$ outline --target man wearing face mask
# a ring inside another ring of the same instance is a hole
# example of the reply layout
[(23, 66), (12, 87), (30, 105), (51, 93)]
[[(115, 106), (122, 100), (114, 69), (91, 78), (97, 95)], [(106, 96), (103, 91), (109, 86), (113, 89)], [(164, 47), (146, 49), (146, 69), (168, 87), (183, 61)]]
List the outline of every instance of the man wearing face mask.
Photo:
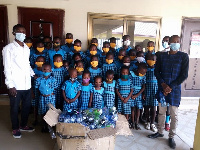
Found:
[(123, 46), (117, 49), (116, 51), (119, 52), (120, 49), (125, 49), (126, 51), (127, 52), (132, 49), (130, 46), (131, 41), (130, 40), (130, 36), (129, 35), (125, 35), (122, 37), (123, 41)]
[[(3, 60), (5, 79), (5, 83), (7, 86), (9, 90), (10, 106), (10, 112), (12, 125), (12, 129), (13, 137), (16, 138), (21, 138), (21, 132), (19, 131), (26, 131), (30, 132), (34, 131), (34, 128), (27, 126), (28, 118), (31, 106), (31, 76), (34, 76), (34, 72), (31, 68), (29, 60), (30, 51), (27, 45), (23, 42), (26, 36), (26, 31), (23, 25), (19, 24), (18, 24), (13, 27), (13, 35), (15, 36), (15, 40), (11, 43), (4, 47), (2, 52), (3, 56)], [(19, 123), (18, 114), (20, 102), (22, 99), (21, 116), (21, 120)]]
[(159, 102), (159, 106), (158, 125), (158, 132), (147, 137), (152, 138), (162, 137), (164, 136), (163, 132), (164, 128), (165, 118), (167, 108), (166, 106), (167, 102), (169, 105), (171, 120), (170, 128), (169, 133), (169, 146), (174, 149), (176, 148), (176, 144), (174, 140), (174, 136), (176, 133), (176, 129), (178, 121), (178, 108), (180, 104), (181, 98), (181, 83), (183, 83), (183, 81), (187, 79), (188, 75), (189, 62), (189, 58), (187, 54), (179, 51), (180, 47), (180, 38), (178, 35), (174, 35), (170, 37), (170, 51), (161, 53), (158, 55), (158, 59), (156, 63), (155, 74), (156, 77), (158, 81), (158, 93), (162, 94), (165, 100), (165, 102), (161, 101), (161, 100), (160, 96), (157, 97)]

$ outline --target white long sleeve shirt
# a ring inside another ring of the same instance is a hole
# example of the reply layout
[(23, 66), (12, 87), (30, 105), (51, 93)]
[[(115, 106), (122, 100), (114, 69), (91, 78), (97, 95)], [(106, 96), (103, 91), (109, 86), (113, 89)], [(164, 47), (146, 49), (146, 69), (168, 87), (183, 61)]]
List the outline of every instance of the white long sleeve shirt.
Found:
[(31, 76), (35, 75), (30, 65), (29, 57), (30, 53), (30, 51), (27, 45), (24, 42), (24, 47), (20, 46), (14, 39), (13, 43), (11, 43), (4, 47), (2, 53), (3, 57), (3, 61), (5, 78), (5, 83), (9, 89), (15, 87), (17, 91), (18, 90), (27, 90), (31, 88)]

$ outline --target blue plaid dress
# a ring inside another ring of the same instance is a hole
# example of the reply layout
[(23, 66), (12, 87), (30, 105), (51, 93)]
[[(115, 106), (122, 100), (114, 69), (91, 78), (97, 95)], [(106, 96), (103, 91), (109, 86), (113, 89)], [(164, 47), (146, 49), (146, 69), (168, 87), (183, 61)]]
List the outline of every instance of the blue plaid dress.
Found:
[(99, 59), (98, 58), (99, 62), (99, 67), (103, 67), (101, 66), (106, 63), (106, 55), (102, 55), (102, 54), (101, 52)]
[(154, 72), (155, 68), (148, 68), (146, 75), (146, 79), (145, 92), (145, 97), (146, 97), (143, 104), (145, 106), (158, 106), (158, 102), (156, 98), (156, 95), (158, 88), (157, 80), (154, 74)]
[(104, 89), (102, 86), (100, 90), (96, 90), (94, 86), (91, 91), (91, 93), (93, 93), (92, 103), (92, 107), (94, 108), (98, 108), (99, 109), (104, 107), (103, 97), (104, 93)]
[[(47, 104), (51, 103), (55, 108), (55, 95), (52, 94), (55, 88), (59, 87), (58, 86), (57, 82), (55, 78), (51, 76), (49, 76), (46, 80), (44, 77), (40, 77), (36, 79), (36, 81), (35, 88), (39, 89), (40, 93), (38, 109), (38, 114), (45, 114), (48, 110), (49, 109), (47, 105)], [(42, 95), (51, 95), (47, 97), (46, 97)]]
[(52, 68), (52, 76), (57, 80), (58, 86), (54, 91), (54, 92), (56, 99), (56, 105), (60, 106), (61, 105), (63, 104), (63, 99), (61, 89), (61, 87), (64, 81), (64, 79), (67, 73), (65, 68), (63, 67), (59, 67), (61, 68)]
[[(133, 83), (133, 95), (134, 95), (140, 92), (140, 91), (142, 87), (142, 85), (146, 83), (146, 76), (140, 76), (134, 75), (136, 74), (132, 71), (129, 73), (131, 73), (130, 77)], [(137, 98), (132, 101), (131, 107), (138, 107), (136, 108), (141, 109), (143, 108), (143, 104), (142, 95), (141, 93)]]
[(78, 81), (81, 85), (82, 81), (82, 75), (78, 75), (77, 78)]
[(109, 84), (104, 81), (103, 84), (104, 90), (104, 94), (103, 99), (104, 97), (104, 103), (107, 108), (111, 108), (115, 106), (115, 91), (116, 81), (114, 80), (112, 81), (114, 82)]
[(102, 73), (104, 80), (106, 76), (106, 72), (109, 70), (113, 70), (116, 76), (118, 72), (116, 71), (118, 71), (117, 68), (116, 64), (114, 63), (109, 64), (105, 63), (104, 65), (103, 63), (102, 69)]
[(90, 96), (92, 88), (92, 84), (91, 83), (87, 86), (85, 86), (81, 85), (81, 94), (79, 98), (80, 108), (83, 110), (88, 109), (89, 99), (90, 101)]
[[(132, 88), (133, 90), (133, 88), (132, 84), (133, 86), (131, 79), (126, 80), (128, 81), (123, 81), (120, 79), (118, 79), (116, 86), (116, 90), (117, 88), (119, 92), (123, 98), (124, 98), (128, 97), (131, 91)], [(123, 103), (122, 101), (118, 96), (118, 112), (124, 114), (131, 114), (131, 106), (132, 100), (131, 98), (126, 102), (128, 103)]]
[(66, 44), (64, 45), (62, 45), (61, 48), (62, 49), (67, 53), (69, 53), (69, 52), (74, 50), (74, 45), (72, 43), (71, 47), (67, 47), (69, 46)]
[[(76, 54), (72, 51), (70, 51), (67, 56), (67, 60), (71, 62), (73, 59), (72, 59), (74, 54)], [(79, 52), (83, 61), (85, 61), (86, 57), (85, 53), (82, 51)]]
[[(66, 80), (61, 89), (65, 91), (66, 98), (71, 99), (75, 98), (75, 97), (81, 89), (81, 84), (76, 80), (73, 84), (70, 80)], [(63, 111), (65, 111), (69, 109), (77, 109), (78, 107), (78, 97), (75, 101), (69, 104), (65, 101), (64, 102), (63, 107)]]
[(94, 83), (94, 77), (98, 76), (102, 76), (102, 72), (101, 68), (96, 69), (96, 70), (91, 68), (90, 66), (88, 69), (89, 70), (91, 75), (90, 74), (90, 79), (91, 83)]
[(35, 64), (36, 60), (38, 56), (43, 56), (46, 60), (46, 53), (41, 54), (37, 54), (35, 53), (31, 55), (30, 60), (30, 65), (33, 67), (37, 67)]

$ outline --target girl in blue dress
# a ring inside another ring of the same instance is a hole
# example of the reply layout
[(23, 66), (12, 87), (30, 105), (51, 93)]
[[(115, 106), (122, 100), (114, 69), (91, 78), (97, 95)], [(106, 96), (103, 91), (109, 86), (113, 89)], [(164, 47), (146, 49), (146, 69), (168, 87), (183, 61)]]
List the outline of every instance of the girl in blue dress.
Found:
[(96, 108), (100, 109), (104, 107), (103, 97), (104, 93), (104, 89), (105, 88), (101, 87), (102, 83), (102, 77), (100, 76), (96, 76), (94, 80), (94, 85), (95, 85), (92, 89), (90, 98), (89, 107)]
[(90, 82), (90, 72), (87, 70), (86, 69), (83, 73), (83, 77), (81, 87), (81, 93), (79, 99), (80, 108), (83, 110), (88, 109), (89, 102), (92, 88), (92, 84)]
[(84, 69), (84, 65), (82, 61), (80, 60), (75, 62), (75, 67), (77, 71), (77, 79), (80, 84), (82, 83), (82, 76)]
[(106, 54), (109, 52), (110, 48), (110, 43), (106, 41), (102, 43), (104, 44), (103, 45), (102, 49), (103, 51), (100, 55), (99, 67), (102, 67), (103, 64), (106, 63)]
[(104, 103), (107, 108), (111, 108), (115, 106), (115, 91), (116, 81), (112, 79), (114, 79), (114, 71), (112, 70), (108, 70), (106, 73), (106, 81), (103, 81), (104, 93)]
[(129, 68), (126, 66), (122, 66), (121, 71), (121, 76), (118, 80), (116, 86), (116, 92), (118, 96), (118, 112), (124, 114), (127, 120), (129, 119), (129, 115), (131, 114), (131, 96), (133, 92), (132, 82), (130, 78), (129, 77)]
[(91, 57), (95, 55), (97, 55), (97, 49), (96, 45), (92, 44), (91, 44), (89, 48), (89, 53), (86, 58), (85, 61), (86, 66), (85, 64), (86, 68), (91, 66), (90, 61), (91, 63)]
[[(140, 112), (143, 108), (142, 94), (145, 89), (146, 78), (145, 75), (147, 71), (147, 67), (146, 63), (140, 63), (138, 64), (138, 68), (135, 72), (131, 71), (130, 74), (131, 74), (130, 77), (132, 81), (133, 85), (133, 94), (131, 98), (133, 99), (131, 106), (132, 108), (132, 121), (133, 125), (135, 122), (135, 127), (137, 130), (141, 130), (141, 129), (138, 123), (139, 123)], [(134, 128), (134, 124), (132, 127)], [(136, 121), (135, 119), (136, 117)]]

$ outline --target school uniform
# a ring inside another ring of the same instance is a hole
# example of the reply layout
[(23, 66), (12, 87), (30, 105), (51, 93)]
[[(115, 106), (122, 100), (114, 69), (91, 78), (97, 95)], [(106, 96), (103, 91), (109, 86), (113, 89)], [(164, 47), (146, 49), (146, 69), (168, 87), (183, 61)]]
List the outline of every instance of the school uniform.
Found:
[(89, 67), (88, 69), (90, 72), (90, 80), (93, 84), (94, 82), (94, 78), (97, 76), (102, 76), (102, 72), (101, 68), (93, 69), (91, 68), (93, 67)]
[[(136, 74), (132, 71), (129, 73), (131, 74), (130, 77), (132, 81), (133, 85), (133, 95), (137, 94), (138, 93), (139, 93), (142, 88), (142, 85), (146, 83), (146, 76), (140, 76), (134, 75)], [(131, 107), (137, 107), (138, 109), (142, 109), (143, 107), (142, 94), (139, 95), (139, 96), (132, 101)]]
[(102, 67), (103, 64), (106, 63), (106, 55), (104, 55), (100, 54), (98, 61), (99, 59), (99, 67)]
[[(146, 52), (144, 52), (144, 56), (145, 56), (151, 52), (148, 51)], [(151, 54), (155, 54), (154, 50)]]
[(113, 70), (116, 76), (117, 72), (117, 67), (115, 63), (114, 62), (110, 64), (106, 63), (104, 63), (102, 67), (102, 74), (105, 80), (106, 72), (109, 70)]
[(64, 45), (61, 46), (61, 47), (66, 53), (70, 53), (69, 52), (74, 50), (74, 45), (72, 43), (70, 47), (69, 48), (67, 44)]
[(36, 79), (36, 83), (35, 88), (38, 88), (41, 94), (39, 98), (38, 114), (45, 114), (48, 110), (49, 109), (47, 105), (47, 104), (51, 103), (55, 108), (55, 102), (56, 102), (54, 93), (53, 93), (55, 88), (59, 87), (58, 86), (57, 82), (55, 78), (51, 76), (49, 76), (46, 80), (44, 77), (40, 77)]
[[(127, 54), (131, 49), (132, 49), (129, 45), (126, 51)], [(119, 53), (120, 49), (123, 49), (123, 47), (118, 48), (117, 51), (116, 49), (117, 53)]]
[(41, 54), (37, 54), (36, 53), (32, 54), (32, 56), (30, 58), (30, 64), (33, 68), (37, 67), (35, 64), (37, 57), (42, 56), (46, 59), (46, 53)]
[[(132, 88), (133, 90), (133, 88), (132, 84), (133, 86), (131, 79), (126, 80), (128, 81), (123, 81), (120, 79), (118, 79), (117, 82), (116, 87), (123, 98), (124, 98), (128, 97), (131, 91)], [(122, 101), (118, 96), (118, 112), (120, 113), (127, 114), (131, 114), (131, 106), (132, 100), (131, 98), (126, 102), (128, 103), (123, 103)]]
[(104, 103), (107, 108), (111, 108), (115, 106), (115, 90), (116, 82), (114, 79), (112, 83), (106, 83), (105, 81), (103, 82), (104, 92), (104, 98), (103, 96), (104, 100)]
[[(67, 59), (68, 61), (72, 61), (74, 59), (72, 59), (74, 54), (76, 54), (72, 51), (71, 50), (68, 54), (67, 52)], [(82, 51), (77, 52), (80, 53), (82, 60), (85, 61), (86, 56), (84, 52)]]
[(34, 46), (30, 47), (30, 59), (32, 55), (35, 54), (36, 51), (34, 47), (32, 47)]
[(85, 86), (81, 85), (81, 94), (79, 98), (80, 108), (83, 110), (88, 109), (89, 99), (90, 101), (90, 96), (92, 88), (92, 84), (90, 83), (89, 85)]
[[(65, 95), (67, 99), (71, 99), (75, 98), (78, 93), (81, 89), (81, 85), (76, 79), (72, 84), (71, 80), (68, 80), (63, 83), (65, 84), (63, 84), (61, 89), (65, 91)], [(65, 101), (64, 102), (63, 107), (63, 111), (69, 110), (70, 109), (74, 109), (78, 108), (78, 97), (75, 101), (69, 104)]]
[[(103, 52), (101, 50), (97, 48), (97, 54), (98, 56)], [(89, 48), (86, 52), (86, 55), (89, 56), (90, 54)]]
[(80, 84), (82, 83), (82, 73), (81, 75), (77, 75), (77, 79)]
[(91, 91), (92, 94), (93, 92), (92, 102), (92, 106), (93, 108), (97, 108), (100, 109), (104, 107), (103, 97), (104, 93), (104, 89), (102, 86), (100, 90), (96, 90), (94, 86)]

